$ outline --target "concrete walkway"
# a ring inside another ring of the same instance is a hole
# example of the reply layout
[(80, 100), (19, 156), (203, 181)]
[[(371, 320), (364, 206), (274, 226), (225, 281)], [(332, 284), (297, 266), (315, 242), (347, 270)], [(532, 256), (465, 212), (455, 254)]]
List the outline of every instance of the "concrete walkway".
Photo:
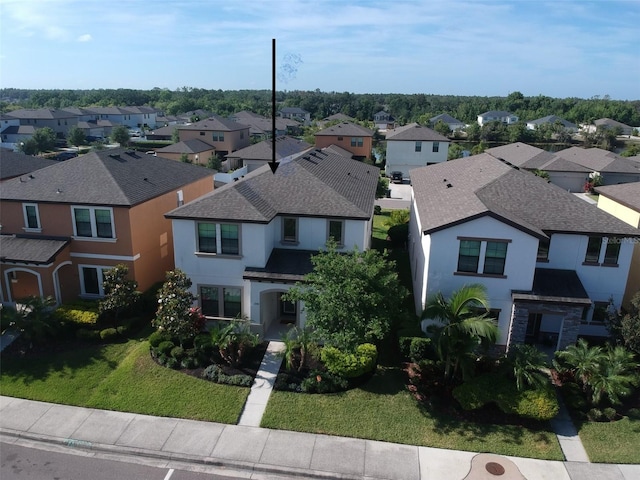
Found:
[(558, 415), (550, 422), (553, 430), (557, 437), (566, 460), (576, 462), (589, 462), (589, 458), (571, 418), (569, 413), (563, 401), (560, 397), (558, 400), (560, 408)]
[(238, 423), (238, 425), (259, 427), (278, 373), (283, 359), (281, 354), (284, 350), (285, 346), (283, 342), (277, 341), (270, 341), (256, 376)]
[(637, 480), (640, 476), (640, 465), (608, 465), (577, 462), (548, 461), (414, 446), (351, 438), (168, 418), (61, 405), (0, 396), (0, 441), (37, 448), (52, 449), (67, 453), (139, 463), (144, 462), (167, 468), (184, 469), (203, 468), (209, 473), (217, 473), (240, 478), (307, 478), (375, 480), (450, 480), (495, 478), (488, 472), (504, 470), (503, 479), (524, 478), (528, 480)]

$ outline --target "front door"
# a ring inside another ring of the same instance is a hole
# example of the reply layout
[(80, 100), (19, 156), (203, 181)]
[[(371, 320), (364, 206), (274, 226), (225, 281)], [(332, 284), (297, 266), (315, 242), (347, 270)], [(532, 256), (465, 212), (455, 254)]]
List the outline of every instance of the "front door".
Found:
[(530, 313), (528, 319), (525, 337), (525, 343), (530, 344), (538, 343), (539, 339), (540, 329), (542, 317), (542, 313)]

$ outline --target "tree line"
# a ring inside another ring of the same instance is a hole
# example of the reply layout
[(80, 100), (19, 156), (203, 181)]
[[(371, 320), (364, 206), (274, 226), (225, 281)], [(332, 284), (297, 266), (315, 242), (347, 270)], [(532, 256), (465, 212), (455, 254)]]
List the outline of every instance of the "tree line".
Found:
[[(587, 99), (575, 98), (555, 98), (541, 95), (528, 97), (517, 91), (503, 97), (464, 96), (425, 94), (358, 94), (347, 92), (323, 92), (317, 89), (313, 91), (292, 90), (275, 92), (278, 107), (299, 107), (310, 112), (313, 119), (322, 119), (337, 113), (342, 113), (360, 121), (372, 120), (375, 113), (382, 110), (389, 112), (401, 124), (416, 122), (426, 125), (430, 118), (442, 113), (447, 113), (466, 124), (475, 122), (478, 114), (492, 110), (504, 110), (516, 114), (524, 122), (550, 115), (556, 115), (576, 124), (591, 123), (598, 118), (610, 118), (631, 126), (640, 126), (640, 100), (613, 100), (607, 95)], [(200, 109), (225, 116), (244, 110), (249, 110), (265, 116), (271, 116), (271, 90), (221, 90), (184, 87), (174, 90), (156, 88), (149, 90), (122, 89), (60, 90), (35, 90), (11, 88), (0, 89), (0, 114), (23, 108), (48, 108), (57, 109), (69, 107), (110, 106), (140, 106), (145, 105), (157, 108), (168, 115), (175, 115)]]

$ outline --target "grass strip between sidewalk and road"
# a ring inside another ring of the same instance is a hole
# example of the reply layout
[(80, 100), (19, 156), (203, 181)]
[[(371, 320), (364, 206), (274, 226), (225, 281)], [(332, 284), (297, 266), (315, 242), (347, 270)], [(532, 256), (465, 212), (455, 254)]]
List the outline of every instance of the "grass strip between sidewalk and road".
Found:
[(31, 358), (7, 358), (2, 360), (2, 371), (0, 377), (0, 391), (2, 395), (55, 403), (160, 416), (183, 418), (233, 424), (237, 422), (249, 392), (248, 388), (220, 385), (157, 365), (149, 356), (149, 345), (147, 341), (131, 340), (125, 343), (98, 345)]
[(585, 422), (578, 426), (580, 438), (591, 462), (604, 463), (635, 464), (640, 464), (640, 420), (626, 417), (614, 422)]
[(317, 395), (275, 391), (271, 395), (261, 426), (267, 428), (326, 434), (432, 447), (552, 460), (564, 460), (556, 435), (550, 430), (535, 431), (516, 425), (477, 424), (439, 414), (420, 407), (404, 386), (403, 373), (398, 369), (379, 368), (377, 374), (362, 387), (344, 392), (326, 395)]

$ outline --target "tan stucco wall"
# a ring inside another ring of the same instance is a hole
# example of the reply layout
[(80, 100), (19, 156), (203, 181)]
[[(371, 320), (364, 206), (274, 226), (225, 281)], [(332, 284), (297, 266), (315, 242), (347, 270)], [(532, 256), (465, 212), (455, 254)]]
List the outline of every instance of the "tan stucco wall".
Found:
[[(224, 142), (213, 141), (212, 136), (212, 131), (220, 131), (218, 130), (179, 130), (179, 137), (180, 141), (185, 141), (191, 139), (198, 139), (212, 145), (216, 151), (232, 152), (250, 145), (249, 126), (246, 129), (234, 131), (224, 131)], [(204, 131), (204, 135), (200, 134)]]
[(363, 137), (363, 147), (351, 147), (351, 138), (354, 136), (341, 136), (342, 140), (338, 140), (339, 136), (330, 136), (320, 135), (315, 137), (315, 144), (316, 148), (324, 148), (332, 145), (336, 145), (352, 153), (353, 155), (361, 157), (371, 158), (372, 148), (372, 137)]

